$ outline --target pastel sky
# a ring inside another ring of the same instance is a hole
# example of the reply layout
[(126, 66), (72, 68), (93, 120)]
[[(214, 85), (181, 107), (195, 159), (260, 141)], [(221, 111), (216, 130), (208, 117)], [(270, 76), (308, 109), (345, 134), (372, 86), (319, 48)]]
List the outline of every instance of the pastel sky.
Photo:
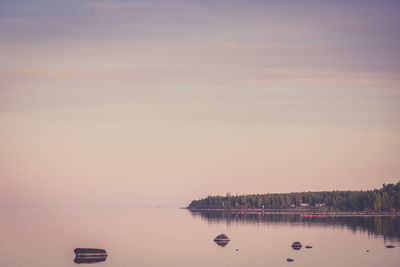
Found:
[(191, 200), (213, 194), (282, 192), (342, 189), (371, 189), (400, 179), (400, 1), (340, 0), (279, 0), (274, 1), (238, 0), (161, 1), (53, 0), (0, 0), (0, 206), (12, 207), (97, 205), (104, 206), (161, 205), (187, 205)]

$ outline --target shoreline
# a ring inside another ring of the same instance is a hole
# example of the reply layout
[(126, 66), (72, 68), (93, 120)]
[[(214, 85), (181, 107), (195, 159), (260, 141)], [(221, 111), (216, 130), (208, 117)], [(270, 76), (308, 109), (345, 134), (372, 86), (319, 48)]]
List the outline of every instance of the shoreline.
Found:
[(394, 212), (373, 212), (367, 211), (369, 212), (363, 211), (329, 211), (309, 209), (233, 209), (211, 208), (190, 208), (187, 207), (183, 208), (193, 212), (211, 211), (226, 212), (244, 214), (293, 214), (317, 216), (319, 215), (332, 216), (400, 216), (400, 211)]

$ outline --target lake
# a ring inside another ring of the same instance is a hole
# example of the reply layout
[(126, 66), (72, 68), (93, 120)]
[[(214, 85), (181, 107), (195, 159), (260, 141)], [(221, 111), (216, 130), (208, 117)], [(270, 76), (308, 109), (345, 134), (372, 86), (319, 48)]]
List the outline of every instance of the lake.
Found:
[[(21, 209), (1, 208), (0, 243), (1, 266), (13, 267), (20, 266), (77, 266), (73, 250), (78, 247), (98, 248), (107, 249), (108, 256), (106, 260), (89, 266), (172, 266), (325, 266), (399, 266), (400, 258), (400, 217), (384, 216), (359, 217), (353, 216), (332, 216), (319, 218), (282, 214), (247, 214), (220, 212), (196, 212), (175, 208), (144, 208), (42, 209)], [(222, 232), (230, 238), (230, 242), (224, 246), (219, 245), (212, 240)], [(293, 250), (291, 244), (295, 241), (300, 241), (304, 246), (299, 250)], [(397, 247), (389, 249), (384, 246), (390, 244)], [(311, 245), (313, 249), (305, 249), (304, 245)], [(286, 258), (293, 258), (294, 262), (287, 262)]]

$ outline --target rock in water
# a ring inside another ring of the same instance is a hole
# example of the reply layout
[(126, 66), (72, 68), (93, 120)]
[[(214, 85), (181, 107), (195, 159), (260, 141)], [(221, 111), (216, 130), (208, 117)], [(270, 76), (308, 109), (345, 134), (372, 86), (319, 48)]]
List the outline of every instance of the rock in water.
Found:
[(75, 263), (92, 263), (105, 261), (108, 255), (104, 249), (83, 248), (76, 248), (73, 252), (77, 255), (76, 256), (74, 260)]
[(386, 248), (394, 248), (396, 246), (391, 245), (387, 245)]
[(225, 234), (221, 234), (219, 235), (216, 237), (215, 237), (214, 241), (218, 241), (216, 240), (220, 241), (222, 240), (225, 241), (230, 241), (230, 240)]
[(293, 262), (294, 260), (290, 258), (287, 258), (288, 263), (289, 262)]
[(308, 245), (304, 247), (307, 249), (311, 249), (313, 247)]
[(78, 255), (82, 254), (99, 255), (107, 256), (107, 254), (105, 250), (103, 249), (85, 248), (76, 248), (74, 251), (74, 253)]
[(292, 248), (295, 250), (300, 250), (302, 246), (303, 245), (299, 242), (297, 241), (292, 244)]
[(221, 234), (217, 236), (214, 240), (214, 242), (218, 244), (220, 246), (224, 247), (229, 243), (230, 239), (224, 234)]

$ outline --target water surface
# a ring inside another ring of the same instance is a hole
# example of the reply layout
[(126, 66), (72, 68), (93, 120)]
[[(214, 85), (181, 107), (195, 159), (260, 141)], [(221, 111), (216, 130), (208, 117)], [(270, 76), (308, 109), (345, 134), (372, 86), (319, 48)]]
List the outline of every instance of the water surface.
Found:
[[(397, 266), (400, 261), (400, 217), (348, 217), (307, 218), (300, 215), (258, 214), (248, 214), (217, 212), (195, 212), (174, 208), (97, 208), (95, 209), (2, 209), (2, 218), (0, 222), (0, 242), (1, 266), (78, 266), (74, 261), (74, 249), (78, 247), (90, 247), (106, 249), (109, 256), (104, 262), (95, 263), (90, 266), (239, 266)], [(215, 243), (212, 239), (222, 233), (227, 234), (231, 241), (223, 247)], [(295, 241), (299, 241), (304, 245), (312, 245), (312, 249), (293, 250), (290, 245)], [(384, 248), (388, 243), (397, 246), (392, 249)], [(286, 258), (293, 258), (295, 262), (287, 263)]]

